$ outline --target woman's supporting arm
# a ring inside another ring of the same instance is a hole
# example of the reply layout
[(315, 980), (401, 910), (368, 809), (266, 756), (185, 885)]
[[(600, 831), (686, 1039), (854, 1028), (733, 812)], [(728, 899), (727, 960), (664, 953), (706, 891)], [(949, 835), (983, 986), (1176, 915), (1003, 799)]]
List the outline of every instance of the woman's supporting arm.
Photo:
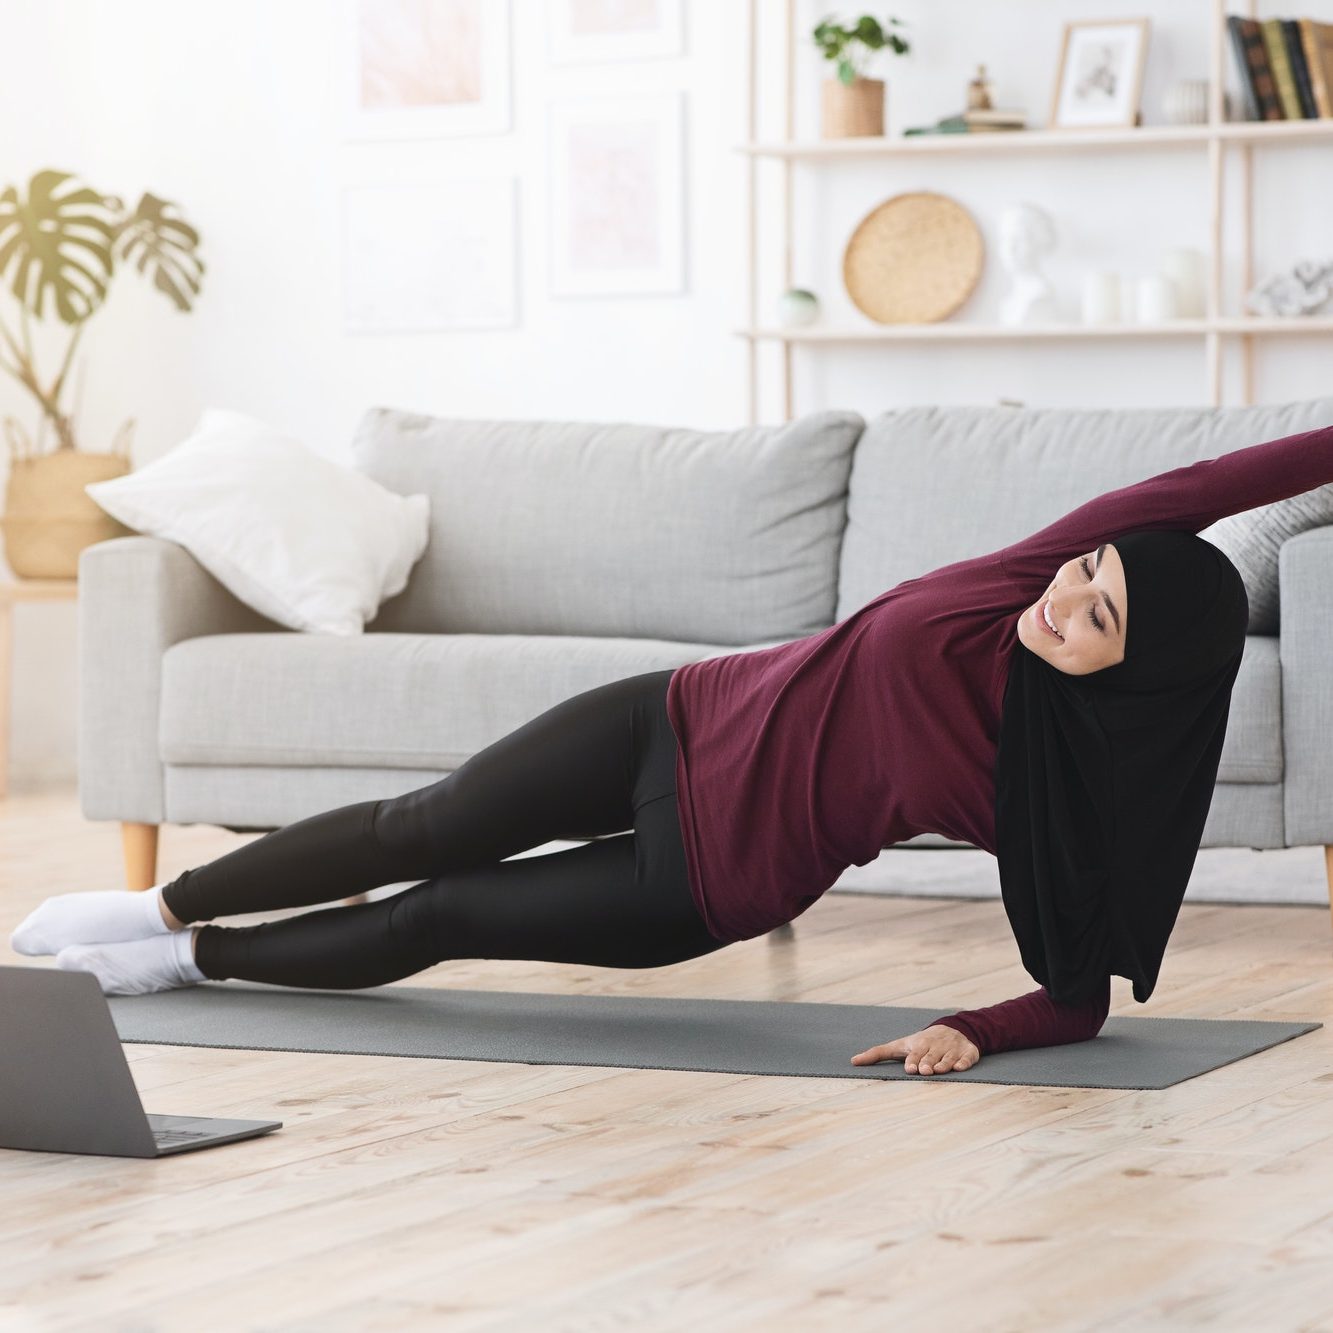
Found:
[(974, 1043), (982, 1055), (1000, 1051), (1070, 1043), (1091, 1039), (1100, 1031), (1109, 1011), (1110, 979), (1108, 975), (1099, 991), (1083, 1005), (1071, 1005), (1055, 1002), (1044, 987), (1021, 996), (989, 1007), (966, 1011), (935, 1019), (932, 1024), (951, 1027)]
[(997, 552), (1010, 576), (1021, 579), (1030, 576), (1044, 585), (1063, 561), (1131, 530), (1174, 530), (1198, 532), (1225, 517), (1269, 504), (1333, 483), (1333, 429), (1332, 425), (1221, 454), (1217, 457), (1182, 466), (1091, 499), (1037, 533)]

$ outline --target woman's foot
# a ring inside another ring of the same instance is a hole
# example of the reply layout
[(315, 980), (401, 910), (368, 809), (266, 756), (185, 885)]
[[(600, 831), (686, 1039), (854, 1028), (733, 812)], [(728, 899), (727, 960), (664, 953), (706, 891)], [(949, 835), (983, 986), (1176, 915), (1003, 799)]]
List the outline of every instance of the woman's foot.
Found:
[(61, 969), (90, 971), (96, 976), (105, 995), (133, 995), (150, 993), (199, 983), (206, 979), (193, 960), (196, 928), (128, 942), (69, 946), (57, 952), (56, 963)]
[(170, 916), (161, 900), (162, 884), (145, 891), (118, 890), (74, 892), (48, 898), (23, 921), (10, 937), (10, 946), (16, 952), (28, 955), (58, 954), (63, 948), (73, 945), (133, 941), (164, 934), (173, 929), (184, 929), (183, 925)]

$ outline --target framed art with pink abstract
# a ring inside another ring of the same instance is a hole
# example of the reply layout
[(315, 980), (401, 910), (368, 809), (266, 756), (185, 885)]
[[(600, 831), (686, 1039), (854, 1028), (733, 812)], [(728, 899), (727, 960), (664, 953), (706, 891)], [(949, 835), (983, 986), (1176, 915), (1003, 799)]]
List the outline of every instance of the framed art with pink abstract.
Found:
[(344, 54), (342, 84), (345, 137), (352, 140), (408, 139), (502, 133), (511, 129), (511, 69), (510, 0), (343, 0)]
[(684, 49), (682, 0), (547, 0), (549, 61), (555, 65), (614, 60), (628, 60), (682, 55)]
[(680, 292), (684, 283), (684, 228), (683, 93), (671, 91), (659, 94), (554, 100), (548, 103), (550, 244), (549, 292), (554, 296), (571, 296)]

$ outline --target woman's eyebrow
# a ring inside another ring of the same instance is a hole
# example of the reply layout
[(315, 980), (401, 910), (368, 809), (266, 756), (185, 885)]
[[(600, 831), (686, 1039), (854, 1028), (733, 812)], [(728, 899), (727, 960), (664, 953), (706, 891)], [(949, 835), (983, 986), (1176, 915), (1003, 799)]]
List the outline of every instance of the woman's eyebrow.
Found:
[[(1102, 597), (1116, 625), (1117, 632), (1120, 632), (1121, 626), (1120, 616), (1107, 592), (1103, 591)], [(1097, 550), (1095, 554), (1095, 561), (1094, 572), (1099, 568), (1107, 544), (1103, 543)]]

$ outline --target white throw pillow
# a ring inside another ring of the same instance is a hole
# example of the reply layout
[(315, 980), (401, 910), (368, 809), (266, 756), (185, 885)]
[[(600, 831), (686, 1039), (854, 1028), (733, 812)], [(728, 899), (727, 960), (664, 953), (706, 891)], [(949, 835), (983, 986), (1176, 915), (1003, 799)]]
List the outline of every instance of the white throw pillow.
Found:
[(84, 490), (111, 516), (138, 532), (179, 543), (240, 600), (277, 622), (295, 630), (342, 635), (359, 635), (384, 600), (401, 592), (428, 542), (429, 499), (425, 494), (400, 496), (363, 474), (327, 458), (260, 421), (237, 411), (205, 409), (193, 433), (158, 459), (122, 477), (87, 485)]

